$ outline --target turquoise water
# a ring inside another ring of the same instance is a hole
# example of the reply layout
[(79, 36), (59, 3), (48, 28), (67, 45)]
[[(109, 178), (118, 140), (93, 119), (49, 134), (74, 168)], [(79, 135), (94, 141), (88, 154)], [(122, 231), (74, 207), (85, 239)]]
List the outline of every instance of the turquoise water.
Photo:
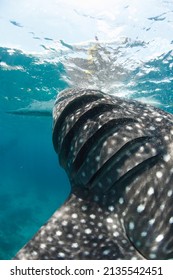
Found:
[[(17, 111), (20, 107), (27, 107), (30, 102), (41, 102), (37, 104), (53, 99), (56, 94), (55, 87), (58, 91), (68, 86), (64, 82), (59, 80), (59, 78), (53, 80), (52, 76), (57, 76), (64, 71), (62, 65), (57, 65), (55, 68), (45, 64), (41, 66), (31, 66), (34, 60), (23, 55), (18, 52), (14, 53), (12, 57), (8, 55), (8, 50), (1, 48), (0, 53), (2, 61), (13, 67), (20, 65), (28, 69), (27, 72), (23, 72), (19, 69), (6, 71), (1, 68), (0, 73), (1, 86), (0, 91), (0, 153), (1, 157), (0, 166), (0, 247), (0, 259), (10, 259), (22, 245), (27, 241), (64, 201), (68, 195), (69, 191), (69, 183), (62, 169), (58, 168), (58, 160), (53, 149), (51, 136), (52, 130), (52, 126), (51, 109), (49, 110), (50, 114), (38, 108), (35, 114), (24, 115), (27, 110), (19, 116), (8, 112)], [(48, 97), (46, 92), (39, 93), (34, 89), (39, 86), (47, 88), (53, 92)], [(44, 114), (39, 115), (39, 111)]]
[(172, 30), (173, 26), (173, 5), (171, 1), (152, 0), (140, 1), (109, 1), (99, 1), (80, 4), (77, 0), (73, 0), (70, 4), (66, 4), (62, 1), (51, 0), (49, 4), (39, 0), (28, 3), (18, 0), (18, 9), (14, 7), (13, 1), (9, 1), (8, 8), (2, 0), (0, 20), (1, 25), (0, 34), (0, 199), (0, 259), (10, 259), (33, 235), (40, 227), (66, 199), (70, 190), (69, 182), (65, 173), (58, 165), (58, 160), (52, 145), (52, 119), (51, 114), (54, 101), (58, 92), (68, 87), (83, 87), (100, 89), (108, 93), (128, 98), (134, 98), (161, 108), (173, 114), (173, 50)]

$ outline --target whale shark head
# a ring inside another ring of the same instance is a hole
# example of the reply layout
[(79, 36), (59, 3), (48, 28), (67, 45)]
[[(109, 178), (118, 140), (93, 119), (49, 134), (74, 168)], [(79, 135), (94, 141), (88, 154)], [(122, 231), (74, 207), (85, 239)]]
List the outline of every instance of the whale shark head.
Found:
[(143, 104), (136, 101), (122, 99), (114, 96), (110, 96), (98, 90), (70, 89), (62, 92), (58, 95), (53, 112), (53, 144), (61, 165), (67, 173), (72, 187), (71, 195), (63, 206), (55, 212), (46, 225), (44, 225), (32, 240), (17, 254), (16, 258), (39, 259), (163, 259), (169, 259), (173, 257), (173, 152), (173, 119), (172, 115), (148, 105)]

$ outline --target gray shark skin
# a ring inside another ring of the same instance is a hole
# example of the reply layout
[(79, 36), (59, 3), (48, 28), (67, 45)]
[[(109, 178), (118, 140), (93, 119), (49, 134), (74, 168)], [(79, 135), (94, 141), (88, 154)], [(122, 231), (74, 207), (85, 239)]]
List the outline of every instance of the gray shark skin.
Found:
[(63, 91), (59, 94), (55, 103), (53, 114), (54, 118), (53, 139), (54, 148), (58, 155), (60, 164), (67, 172), (72, 188), (70, 196), (62, 207), (56, 211), (46, 224), (42, 226), (38, 232), (17, 254), (14, 259), (130, 259), (173, 259), (173, 116), (159, 109), (135, 101), (121, 99), (96, 90), (71, 89)]
[(6, 112), (6, 113), (11, 115), (26, 116), (41, 117), (52, 117), (52, 112), (45, 110), (40, 111), (38, 110), (33, 110), (19, 109), (21, 110), (11, 111)]

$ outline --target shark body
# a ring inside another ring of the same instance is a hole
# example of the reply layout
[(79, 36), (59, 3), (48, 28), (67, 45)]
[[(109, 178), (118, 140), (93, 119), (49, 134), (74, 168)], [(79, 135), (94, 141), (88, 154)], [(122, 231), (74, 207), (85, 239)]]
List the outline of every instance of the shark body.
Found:
[(38, 232), (16, 255), (14, 259), (169, 259), (173, 258), (173, 116), (161, 110), (137, 101), (127, 100), (105, 94), (101, 91), (80, 89), (72, 89), (63, 91), (59, 94), (55, 103), (53, 114), (54, 119), (53, 136), (54, 148), (58, 155), (60, 164), (67, 172), (71, 185), (71, 194), (62, 207), (56, 211), (46, 224), (42, 226)]

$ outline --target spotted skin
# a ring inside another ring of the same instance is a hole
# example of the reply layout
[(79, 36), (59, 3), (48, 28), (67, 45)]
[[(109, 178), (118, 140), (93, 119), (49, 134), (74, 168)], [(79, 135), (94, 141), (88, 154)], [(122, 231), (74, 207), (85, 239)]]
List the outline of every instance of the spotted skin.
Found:
[(38, 232), (17, 254), (14, 259), (173, 259), (173, 116), (159, 109), (134, 101), (121, 99), (117, 97), (110, 96), (96, 90), (72, 89), (63, 91), (59, 94), (55, 103), (53, 114), (54, 118), (53, 141), (55, 150), (58, 154), (60, 164), (67, 172), (72, 188), (71, 194), (63, 206), (55, 212), (49, 220)]

